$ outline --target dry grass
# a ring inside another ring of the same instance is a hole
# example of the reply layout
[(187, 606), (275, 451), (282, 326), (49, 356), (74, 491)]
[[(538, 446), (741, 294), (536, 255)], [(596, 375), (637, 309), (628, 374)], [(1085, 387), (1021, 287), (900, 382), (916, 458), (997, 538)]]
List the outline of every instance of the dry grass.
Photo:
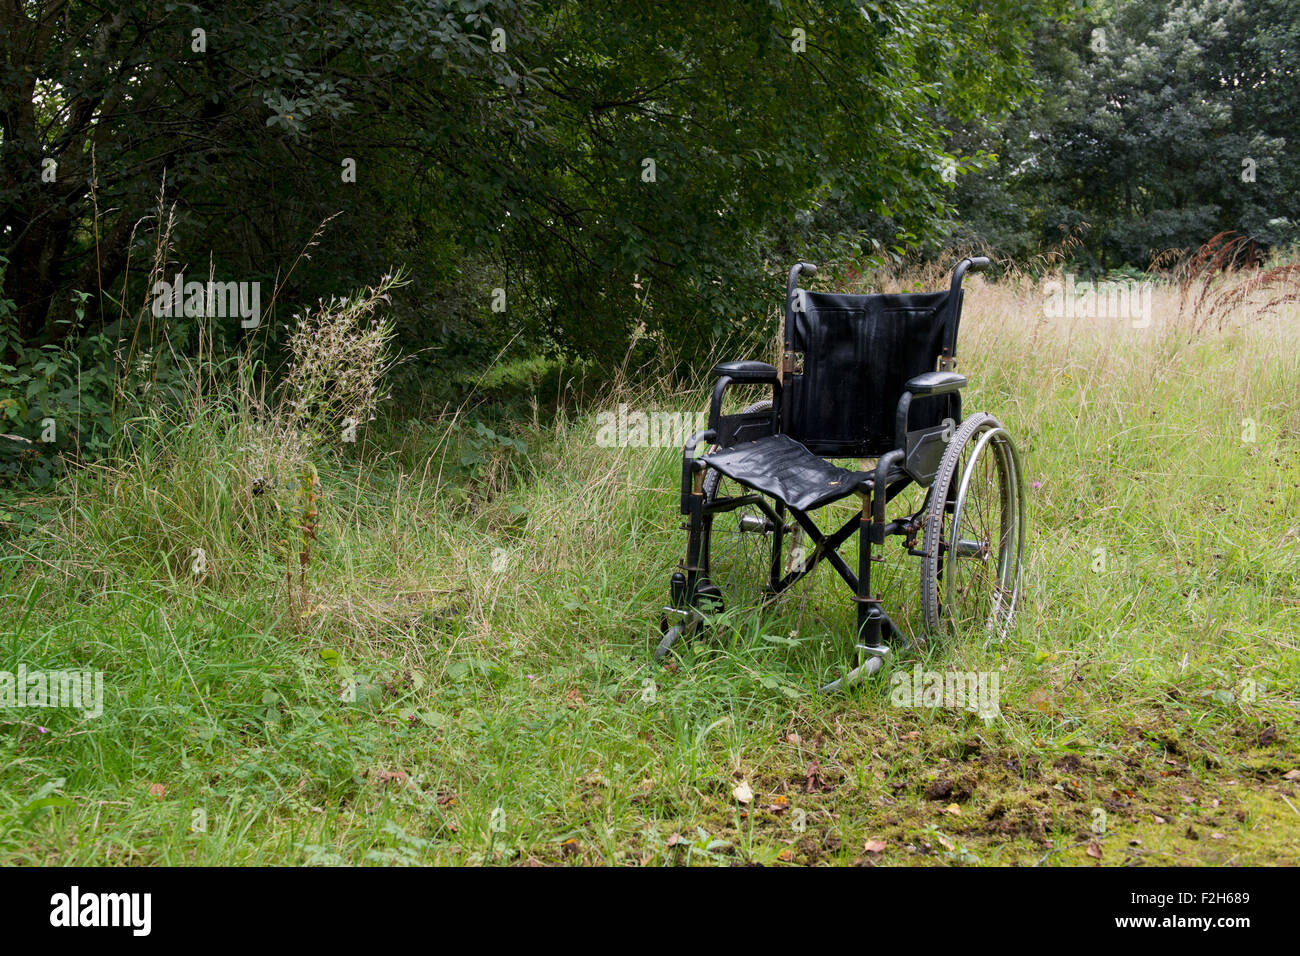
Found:
[[(1296, 785), (1283, 774), (1300, 766), (1300, 519), (1300, 308), (1288, 297), (1263, 310), (1246, 273), (1217, 278), (1214, 293), (1236, 303), (1221, 320), (1174, 282), (1153, 289), (1153, 321), (1047, 316), (1042, 281), (970, 279), (959, 355), (971, 382), (966, 408), (996, 413), (1019, 438), (1034, 485), (1026, 599), (1018, 625), (1002, 645), (950, 642), (894, 666), (1000, 673), (1002, 718), (987, 724), (962, 711), (892, 707), (887, 673), (850, 698), (813, 693), (819, 670), (837, 658), (847, 601), (834, 582), (689, 646), (667, 671), (648, 660), (654, 625), (684, 539), (676, 512), (677, 449), (597, 448), (594, 416), (571, 409), (510, 424), (526, 455), (493, 444), (482, 468), (455, 469), (476, 438), (462, 410), (359, 455), (321, 456), (319, 513), (304, 610), (293, 627), (283, 604), (283, 564), (258, 556), (272, 518), (233, 471), (241, 448), (229, 421), (203, 417), (159, 447), (148, 467), (85, 475), (71, 531), (39, 558), (0, 563), (11, 649), (32, 667), (69, 661), (102, 667), (112, 696), (98, 725), (57, 714), (4, 719), (0, 857), (6, 861), (135, 862), (855, 862), (868, 839), (886, 844), (868, 863), (1094, 863), (1093, 841), (1106, 863), (1296, 863), (1300, 856)], [(695, 410), (705, 394), (622, 385), (600, 404)], [(55, 778), (74, 806), (29, 818), (20, 813), (25, 797)], [(908, 606), (916, 569), (901, 557), (887, 599)], [(196, 579), (181, 562), (192, 546), (208, 546), (216, 570)], [(181, 822), (198, 805), (212, 822), (207, 833), (189, 833)], [(156, 780), (167, 782), (167, 800), (140, 799)], [(748, 807), (732, 795), (742, 780), (757, 794)], [(939, 276), (891, 279), (901, 289)]]

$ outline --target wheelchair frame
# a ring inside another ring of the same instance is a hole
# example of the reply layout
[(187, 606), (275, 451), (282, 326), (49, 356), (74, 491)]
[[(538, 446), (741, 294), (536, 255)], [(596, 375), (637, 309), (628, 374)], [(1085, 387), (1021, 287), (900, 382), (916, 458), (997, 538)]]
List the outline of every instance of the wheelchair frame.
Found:
[[(801, 261), (789, 271), (786, 291), (784, 345), (780, 370), (763, 362), (727, 362), (716, 365), (707, 428), (690, 436), (684, 445), (681, 475), (681, 509), (688, 534), (686, 558), (673, 574), (656, 657), (661, 659), (677, 639), (704, 624), (708, 611), (720, 609), (722, 595), (709, 579), (708, 556), (713, 523), (704, 519), (751, 505), (761, 513), (771, 536), (771, 561), (764, 590), (771, 596), (781, 594), (826, 561), (852, 591), (857, 610), (856, 658), (848, 675), (823, 687), (832, 691), (878, 670), (890, 649), (885, 640), (899, 632), (871, 587), (873, 552), (892, 536), (902, 536), (909, 554), (933, 561), (938, 568), (951, 550), (989, 560), (991, 542), (942, 542), (940, 533), (918, 550), (917, 537), (923, 534), (932, 506), (933, 482), (963, 421), (960, 389), (968, 383), (956, 370), (956, 338), (960, 317), (962, 280), (967, 272), (988, 268), (987, 257), (963, 258), (953, 270), (938, 368), (909, 378), (895, 406), (893, 448), (880, 454), (870, 472), (854, 473), (860, 505), (857, 514), (829, 533), (822, 530), (810, 515), (824, 504), (804, 509), (794, 507), (777, 495), (757, 491), (710, 500), (704, 490), (709, 455), (697, 456), (698, 446), (710, 442), (718, 451), (755, 438), (780, 435), (791, 414), (791, 381), (802, 372), (794, 346), (794, 315), (799, 274), (815, 275), (816, 266)], [(991, 441), (1001, 446), (994, 452), (1007, 458), (1000, 462), (1004, 500), (1009, 484), (1017, 502), (1013, 592), (1006, 619), (1008, 625), (1019, 586), (1024, 527), (1024, 506), (1019, 456), (1007, 433), (990, 416), (979, 416), (963, 439), (969, 444), (977, 432), (984, 437), (974, 448), (976, 457)], [(772, 391), (771, 409), (723, 415), (723, 398), (730, 386), (769, 385)], [(783, 542), (788, 531), (787, 514), (813, 543), (812, 555), (799, 567), (788, 571), (783, 566)], [(920, 512), (888, 521), (886, 505), (913, 483), (929, 489)], [(914, 402), (945, 399), (948, 414), (941, 425), (908, 429)], [(953, 500), (956, 459), (949, 468), (943, 513), (956, 512), (952, 528), (958, 527), (962, 502)], [(856, 573), (838, 550), (857, 532), (860, 541)], [(998, 565), (1005, 563), (1006, 517), (1004, 513)], [(963, 473), (960, 489), (963, 496), (971, 479)]]

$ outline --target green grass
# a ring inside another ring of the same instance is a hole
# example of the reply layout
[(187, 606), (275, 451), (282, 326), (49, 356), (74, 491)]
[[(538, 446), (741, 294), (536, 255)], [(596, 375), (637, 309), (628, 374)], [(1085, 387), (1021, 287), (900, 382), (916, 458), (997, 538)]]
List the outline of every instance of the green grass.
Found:
[[(303, 597), (289, 601), (283, 568), (297, 558), (292, 489), (258, 496), (234, 416), (208, 408), (156, 433), (129, 466), (84, 470), (52, 497), (5, 505), (7, 546), (0, 558), (0, 670), (86, 668), (104, 671), (105, 714), (91, 719), (66, 710), (0, 710), (0, 862), (81, 864), (458, 863), (1097, 863), (1300, 863), (1300, 783), (1283, 775), (1300, 767), (1300, 370), (1296, 316), (1245, 321), (1212, 336), (1188, 337), (1169, 300), (1152, 330), (1098, 320), (1048, 323), (1033, 295), (986, 285), (970, 292), (962, 337), (968, 408), (997, 414), (1019, 439), (1034, 487), (1023, 613), (1005, 642), (933, 641), (921, 657), (907, 649), (868, 685), (845, 697), (815, 692), (844, 649), (853, 612), (831, 570), (773, 610), (737, 615), (663, 669), (650, 662), (651, 637), (685, 538), (676, 513), (677, 450), (596, 448), (594, 416), (570, 408), (492, 426), (527, 443), (526, 455), (473, 431), (465, 417), (418, 423), (347, 455), (319, 458), (319, 520)], [(1002, 715), (990, 722), (961, 710), (892, 707), (888, 679), (914, 667), (999, 672)], [(885, 568), (887, 605), (918, 630), (916, 562), (895, 553)], [(607, 397), (684, 412), (703, 403), (704, 391)], [(192, 574), (194, 548), (206, 556), (203, 575)]]

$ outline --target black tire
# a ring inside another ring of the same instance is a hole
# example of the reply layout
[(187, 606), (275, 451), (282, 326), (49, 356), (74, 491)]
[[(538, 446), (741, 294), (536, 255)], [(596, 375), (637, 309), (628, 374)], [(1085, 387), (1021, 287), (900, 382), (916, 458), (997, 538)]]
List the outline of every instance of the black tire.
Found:
[(923, 529), (921, 599), (927, 631), (931, 634), (984, 632), (989, 639), (1001, 639), (1011, 626), (1020, 596), (1026, 519), (1022, 472), (1014, 442), (996, 419), (983, 412), (966, 418), (950, 440), (931, 489)]

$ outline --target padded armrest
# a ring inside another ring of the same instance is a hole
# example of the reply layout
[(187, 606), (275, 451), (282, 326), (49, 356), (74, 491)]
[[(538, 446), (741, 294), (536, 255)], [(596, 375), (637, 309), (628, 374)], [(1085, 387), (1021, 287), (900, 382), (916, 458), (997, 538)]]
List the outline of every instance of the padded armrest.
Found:
[(776, 381), (778, 377), (776, 368), (772, 365), (761, 361), (745, 360), (718, 363), (711, 372), (715, 377), (726, 376), (738, 383), (763, 383)]
[(951, 371), (930, 371), (914, 377), (905, 384), (904, 389), (916, 396), (945, 394), (956, 391), (968, 384), (967, 379), (961, 374)]

